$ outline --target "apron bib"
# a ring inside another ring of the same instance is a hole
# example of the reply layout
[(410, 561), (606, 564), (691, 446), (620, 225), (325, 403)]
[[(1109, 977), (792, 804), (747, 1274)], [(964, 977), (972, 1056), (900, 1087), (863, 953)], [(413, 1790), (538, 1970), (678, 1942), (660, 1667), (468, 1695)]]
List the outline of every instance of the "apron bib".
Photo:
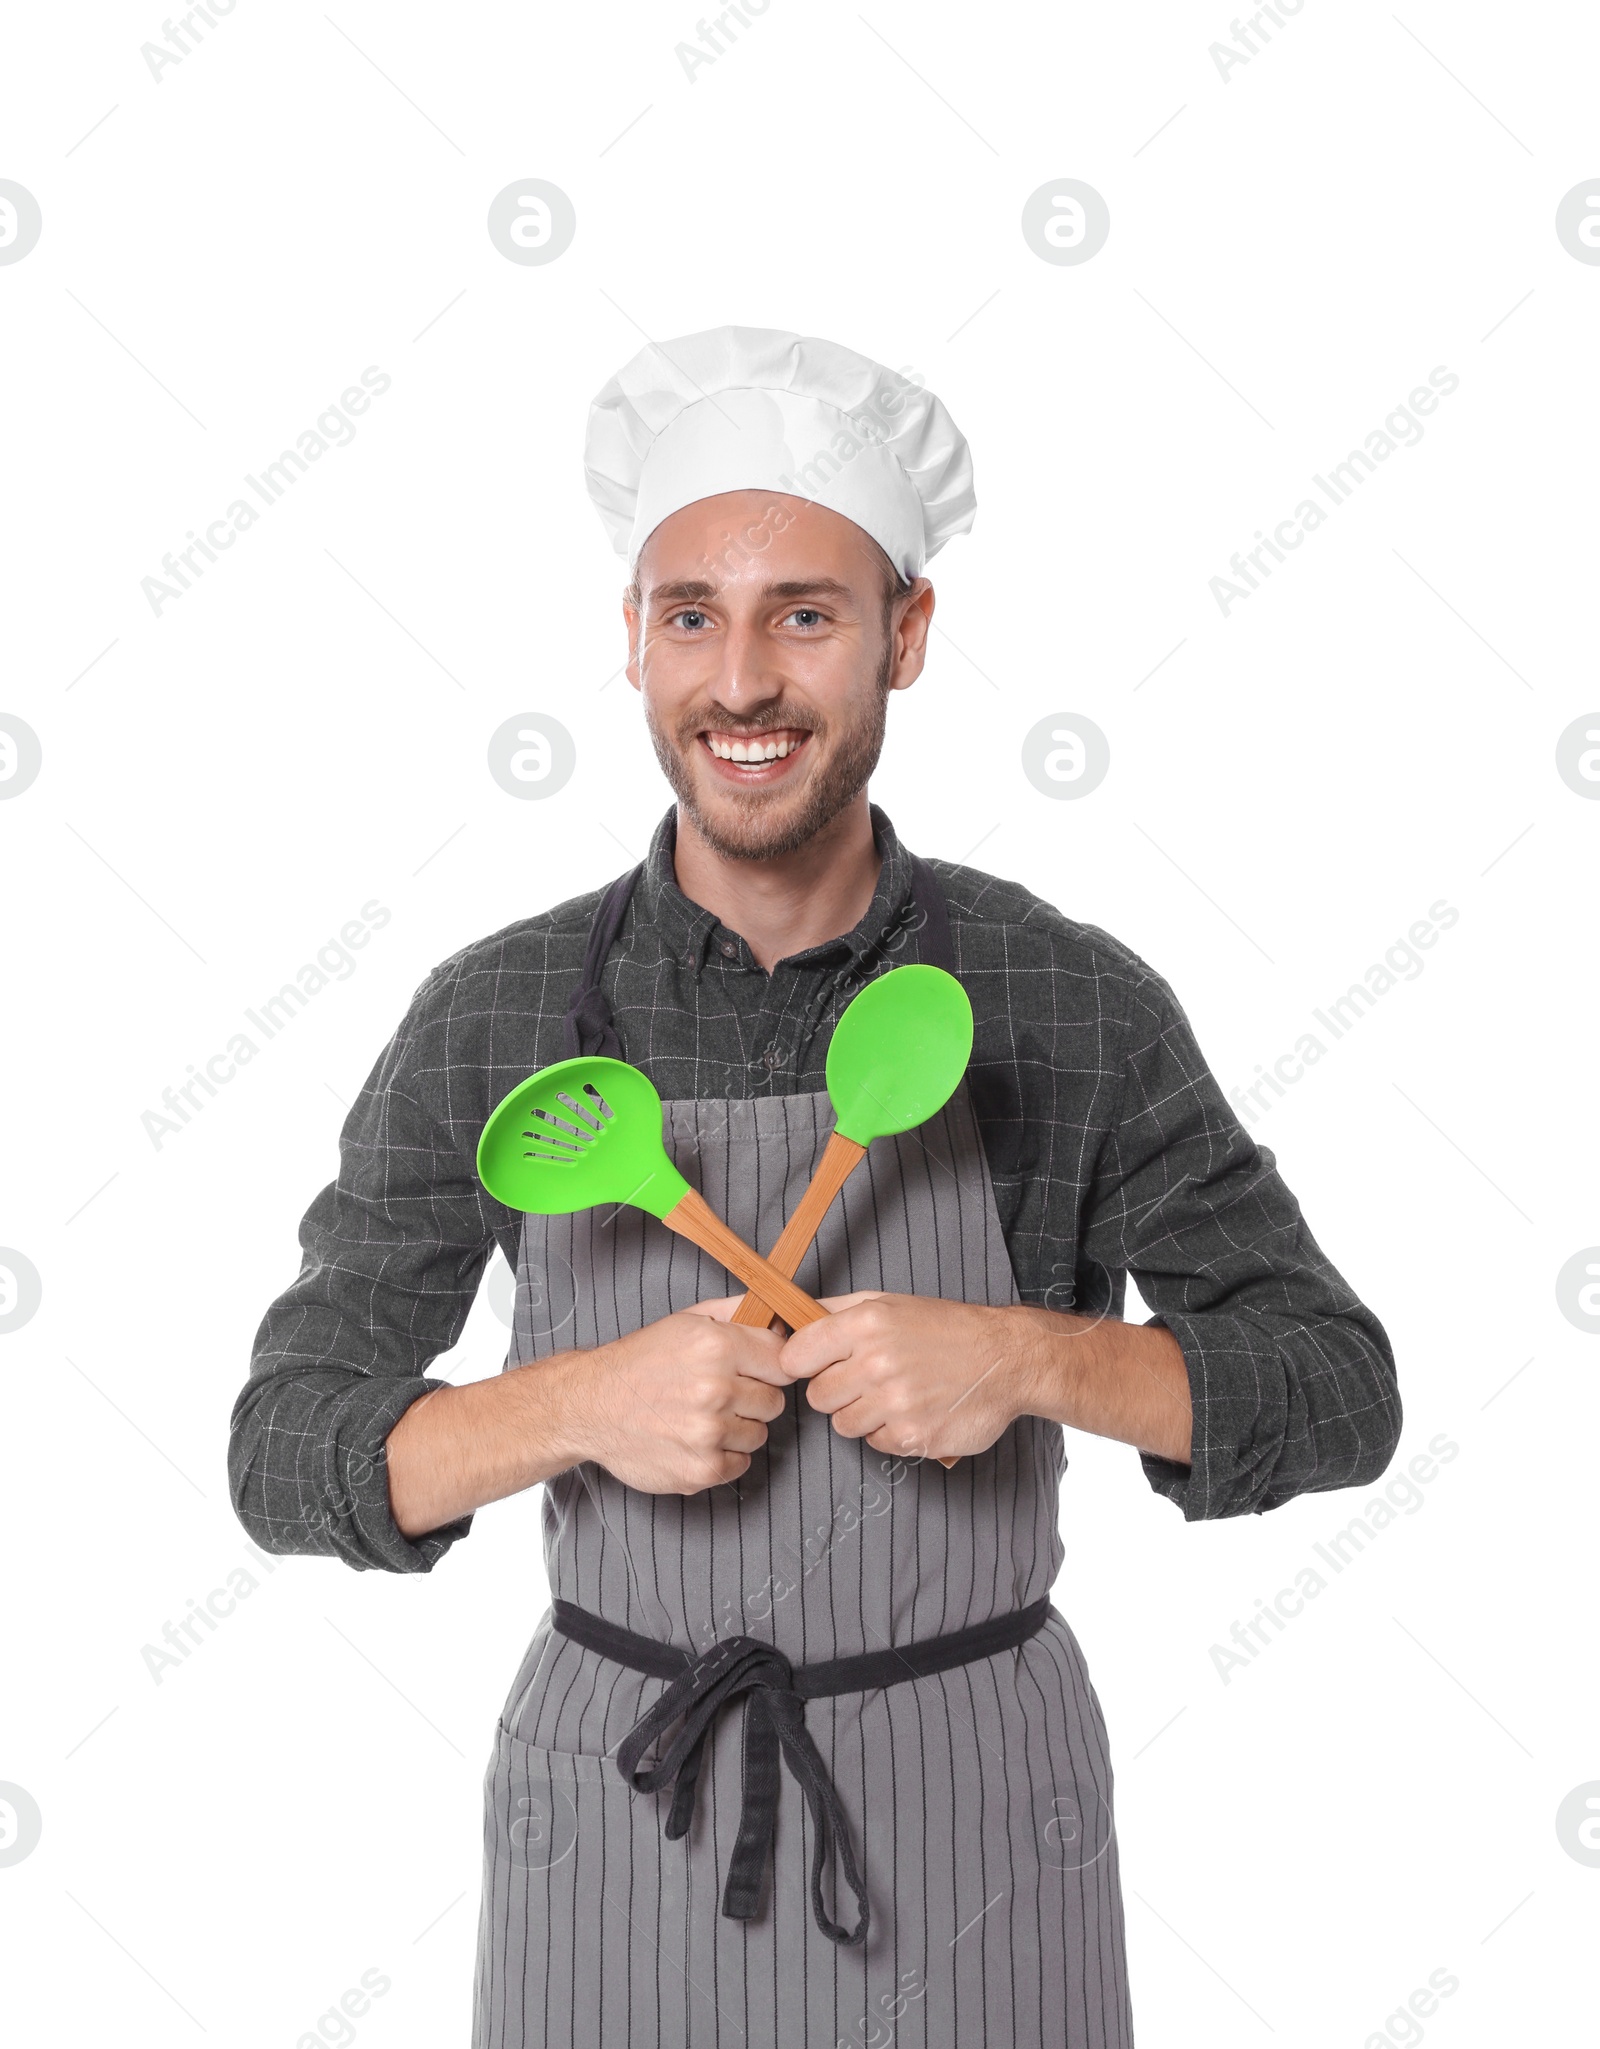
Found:
[[(948, 1470), (839, 1437), (797, 1384), (741, 1480), (688, 1497), (639, 1494), (589, 1462), (551, 1478), (541, 1508), (546, 1567), (554, 1600), (695, 1659), (750, 1638), (800, 1668), (917, 1644), (1043, 1604), (1045, 1621), (1024, 1643), (928, 1676), (806, 1700), (802, 1715), (872, 1909), (865, 1941), (849, 1947), (821, 1932), (812, 1908), (815, 1820), (792, 1769), (776, 1773), (774, 1848), (759, 1910), (742, 1920), (722, 1911), (748, 1788), (738, 1700), (709, 1721), (686, 1835), (666, 1837), (672, 1794), (634, 1791), (615, 1754), (669, 1685), (540, 1620), (506, 1703), (488, 1772), (473, 2049), (834, 2049), (954, 2049), (999, 2042), (1077, 2049), (1129, 2049), (1131, 2042), (1109, 1758), (1102, 1716), (1075, 1636), (1046, 1600), (1062, 1559), (1056, 1503), (1065, 1460), (1060, 1426), (1024, 1416), (987, 1451)], [(939, 1116), (909, 1134), (873, 1142), (795, 1277), (814, 1296), (874, 1288), (993, 1305), (1019, 1300), (966, 1085)], [(739, 1285), (714, 1262), (640, 1210), (523, 1218), (510, 1367), (603, 1342)], [(666, 1149), (693, 1185), (748, 1243), (770, 1247), (803, 1193), (834, 1124), (822, 1094), (665, 1104)], [(602, 904), (572, 1016), (588, 1050), (618, 1051), (597, 982), (634, 878), (624, 877)], [(941, 900), (924, 927), (922, 956), (949, 952)], [(836, 1854), (828, 1886), (838, 1922), (855, 1918)]]

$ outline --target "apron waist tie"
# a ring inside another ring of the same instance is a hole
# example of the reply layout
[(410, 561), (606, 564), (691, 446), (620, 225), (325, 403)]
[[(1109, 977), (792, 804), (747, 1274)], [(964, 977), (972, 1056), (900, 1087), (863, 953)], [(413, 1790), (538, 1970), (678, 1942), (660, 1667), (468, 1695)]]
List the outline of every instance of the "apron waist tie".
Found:
[[(802, 1789), (812, 1821), (811, 1896), (816, 1926), (834, 1943), (855, 1947), (867, 1937), (870, 1909), (843, 1809), (803, 1717), (806, 1699), (885, 1687), (934, 1674), (1015, 1648), (1037, 1633), (1050, 1611), (1049, 1597), (951, 1633), (909, 1644), (797, 1667), (771, 1645), (744, 1634), (724, 1638), (700, 1656), (630, 1631), (559, 1598), (552, 1603), (552, 1626), (572, 1640), (636, 1671), (671, 1682), (618, 1746), (617, 1768), (635, 1791), (656, 1792), (671, 1785), (674, 1793), (664, 1832), (670, 1840), (685, 1835), (690, 1827), (706, 1740), (718, 1713), (738, 1696), (744, 1696), (741, 1818), (723, 1894), (723, 1915), (746, 1920), (756, 1917), (774, 1835), (781, 1759)], [(821, 1880), (831, 1850), (857, 1902), (858, 1924), (848, 1931), (827, 1913)], [(639, 1769), (642, 1754), (676, 1722), (679, 1727), (653, 1765)]]

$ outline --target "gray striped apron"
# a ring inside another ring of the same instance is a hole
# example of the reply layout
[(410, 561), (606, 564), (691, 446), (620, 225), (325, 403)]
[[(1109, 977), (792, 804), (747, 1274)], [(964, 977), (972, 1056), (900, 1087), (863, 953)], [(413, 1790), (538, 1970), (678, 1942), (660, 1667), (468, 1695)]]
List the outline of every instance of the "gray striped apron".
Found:
[[(798, 1383), (741, 1480), (688, 1497), (644, 1495), (585, 1462), (546, 1483), (541, 1524), (553, 1606), (537, 1626), (502, 1714), (487, 1777), (473, 2049), (646, 2049), (969, 2049), (985, 2044), (1124, 2049), (1132, 2044), (1107, 1736), (1078, 1642), (1047, 1598), (1062, 1559), (1056, 1499), (1065, 1464), (1060, 1426), (1024, 1416), (986, 1452), (953, 1467), (885, 1455), (836, 1433)], [(1019, 1300), (967, 1089), (916, 1132), (873, 1143), (796, 1276), (815, 1295), (875, 1289), (998, 1305)], [(736, 1285), (722, 1269), (640, 1210), (523, 1219), (509, 1367), (608, 1341)], [(690, 1182), (749, 1243), (770, 1247), (804, 1190), (834, 1123), (827, 1095), (666, 1103), (665, 1143)], [(602, 903), (569, 1021), (569, 1050), (621, 1052), (598, 978), (635, 878), (625, 876)], [(952, 967), (944, 905), (931, 871), (917, 863), (923, 956)], [(834, 1661), (866, 1659), (879, 1676), (846, 1692), (813, 1680)], [(923, 1646), (960, 1631), (959, 1661), (911, 1677)], [(1009, 1633), (1009, 1647), (983, 1655), (985, 1629)], [(903, 1653), (888, 1684), (883, 1653)]]

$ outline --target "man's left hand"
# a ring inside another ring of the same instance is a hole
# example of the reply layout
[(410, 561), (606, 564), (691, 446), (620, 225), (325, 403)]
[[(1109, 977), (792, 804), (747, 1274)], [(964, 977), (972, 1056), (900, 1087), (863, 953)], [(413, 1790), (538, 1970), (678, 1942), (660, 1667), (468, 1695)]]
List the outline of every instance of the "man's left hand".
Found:
[(1027, 1407), (1032, 1334), (1027, 1321), (1013, 1309), (873, 1292), (826, 1299), (822, 1305), (835, 1313), (790, 1336), (778, 1360), (785, 1373), (811, 1381), (806, 1396), (813, 1408), (832, 1417), (836, 1430), (889, 1454), (934, 1457), (970, 1456), (988, 1449)]

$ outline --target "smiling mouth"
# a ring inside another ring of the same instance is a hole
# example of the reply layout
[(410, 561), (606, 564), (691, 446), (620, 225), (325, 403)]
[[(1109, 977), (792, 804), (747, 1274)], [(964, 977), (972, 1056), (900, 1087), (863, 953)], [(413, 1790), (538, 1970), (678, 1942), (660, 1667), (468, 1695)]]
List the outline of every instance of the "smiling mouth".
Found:
[(698, 736), (701, 743), (727, 774), (732, 773), (738, 780), (775, 779), (804, 747), (811, 735), (805, 730), (780, 728), (744, 735), (710, 729), (704, 730)]

